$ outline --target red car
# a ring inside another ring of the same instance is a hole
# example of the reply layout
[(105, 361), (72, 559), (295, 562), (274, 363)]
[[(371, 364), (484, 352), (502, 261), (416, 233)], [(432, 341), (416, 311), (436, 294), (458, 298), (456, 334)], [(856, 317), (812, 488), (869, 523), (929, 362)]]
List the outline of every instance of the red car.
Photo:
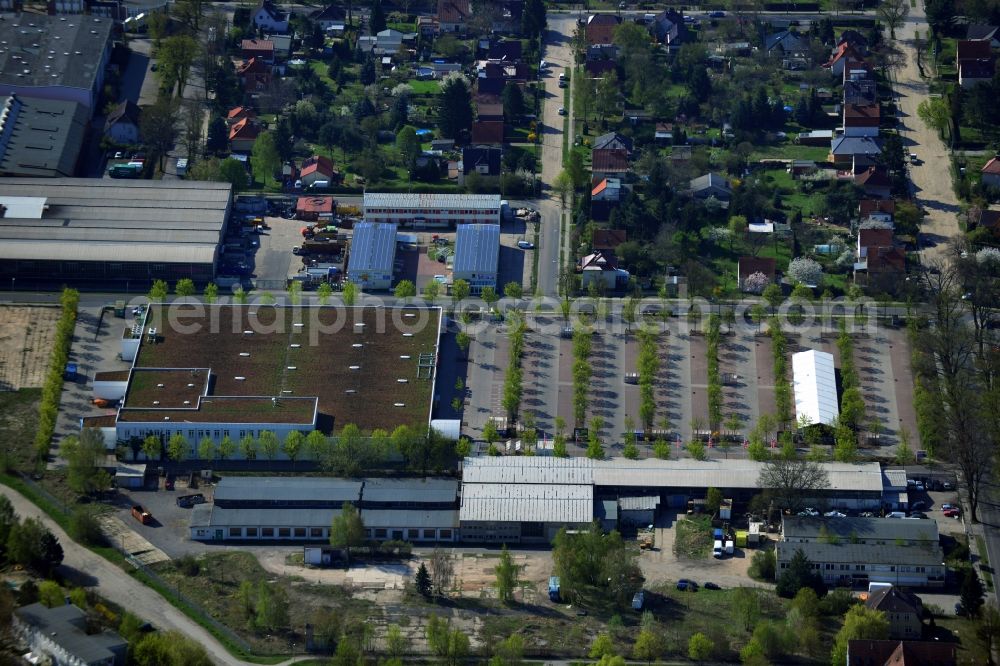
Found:
[(952, 507), (943, 511), (944, 516), (949, 517), (953, 517), (957, 518), (960, 514), (960, 509), (956, 507)]

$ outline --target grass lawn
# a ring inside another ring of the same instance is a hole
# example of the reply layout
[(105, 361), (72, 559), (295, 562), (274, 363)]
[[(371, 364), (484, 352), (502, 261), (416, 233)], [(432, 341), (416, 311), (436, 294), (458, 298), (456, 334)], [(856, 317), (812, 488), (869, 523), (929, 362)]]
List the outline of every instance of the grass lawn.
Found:
[(416, 95), (428, 95), (440, 93), (440, 85), (438, 81), (432, 80), (410, 79), (407, 83)]
[(825, 162), (829, 156), (830, 150), (828, 146), (808, 146), (787, 142), (781, 144), (769, 146), (756, 146), (750, 157), (751, 160), (770, 159), (810, 160), (820, 162)]
[(694, 559), (705, 557), (710, 553), (712, 544), (711, 527), (711, 519), (707, 516), (695, 516), (678, 521), (676, 528), (676, 537), (674, 547), (675, 554), (679, 557)]
[(29, 471), (33, 469), (35, 459), (33, 446), (38, 413), (38, 406), (41, 395), (41, 389), (23, 389), (16, 391), (0, 392), (0, 438), (3, 448), (3, 454), (8, 458), (9, 466), (20, 470)]

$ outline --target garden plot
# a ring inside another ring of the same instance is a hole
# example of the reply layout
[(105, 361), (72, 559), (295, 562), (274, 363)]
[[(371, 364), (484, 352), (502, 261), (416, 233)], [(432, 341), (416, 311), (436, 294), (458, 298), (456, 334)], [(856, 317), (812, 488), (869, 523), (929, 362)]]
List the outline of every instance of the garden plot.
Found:
[(0, 391), (11, 391), (27, 388), (41, 388), (49, 364), (56, 326), (61, 310), (57, 307), (31, 306), (1, 306), (0, 311)]

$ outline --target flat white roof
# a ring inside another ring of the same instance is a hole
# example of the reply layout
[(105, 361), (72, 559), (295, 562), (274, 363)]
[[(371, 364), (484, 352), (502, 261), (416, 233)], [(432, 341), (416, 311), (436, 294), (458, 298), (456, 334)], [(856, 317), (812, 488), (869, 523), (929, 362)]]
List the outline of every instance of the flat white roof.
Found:
[(405, 209), (440, 209), (500, 211), (501, 195), (477, 194), (420, 193), (366, 193), (363, 197), (363, 204), (366, 210), (370, 207), (380, 208), (385, 207)]
[(792, 354), (793, 384), (796, 413), (798, 417), (806, 416), (814, 424), (833, 425), (839, 414), (833, 354), (815, 350), (807, 351)]

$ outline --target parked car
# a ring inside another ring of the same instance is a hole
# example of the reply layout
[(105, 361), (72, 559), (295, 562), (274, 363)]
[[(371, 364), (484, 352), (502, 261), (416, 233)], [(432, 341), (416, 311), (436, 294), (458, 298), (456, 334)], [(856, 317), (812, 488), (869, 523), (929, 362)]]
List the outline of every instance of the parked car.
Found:
[(676, 589), (680, 591), (686, 591), (688, 590), (693, 591), (697, 591), (697, 585), (694, 581), (687, 579), (680, 579), (676, 585)]
[(918, 501), (911, 503), (910, 508), (917, 511), (927, 508), (926, 502), (922, 501)]
[(954, 489), (954, 488), (953, 484), (945, 480), (942, 484), (942, 490), (949, 491)]
[(534, 244), (528, 241), (524, 240), (519, 240), (517, 244), (518, 248), (523, 249), (534, 249)]
[(566, 111), (565, 107), (560, 106), (558, 110), (558, 114), (561, 116), (565, 116), (567, 112)]
[(911, 511), (910, 516), (908, 517), (912, 518), (923, 519), (927, 519), (928, 517), (926, 514), (920, 511)]
[(202, 504), (206, 502), (204, 495), (200, 493), (196, 494), (188, 495), (178, 497), (176, 501), (177, 506), (181, 508), (190, 508), (198, 504)]
[(941, 505), (941, 509), (944, 510), (956, 509), (960, 508), (957, 505), (949, 503), (944, 503)]
[(722, 18), (726, 16), (726, 12), (720, 10), (710, 11), (709, 16), (711, 18)]
[(843, 518), (847, 517), (846, 514), (839, 511), (834, 510), (825, 513), (824, 516), (826, 517), (839, 518)]
[(703, 587), (707, 590), (721, 590), (722, 588), (718, 585), (713, 582), (704, 582)]
[(956, 507), (943, 511), (944, 516), (949, 517), (955, 518), (959, 517), (961, 513), (960, 509)]

